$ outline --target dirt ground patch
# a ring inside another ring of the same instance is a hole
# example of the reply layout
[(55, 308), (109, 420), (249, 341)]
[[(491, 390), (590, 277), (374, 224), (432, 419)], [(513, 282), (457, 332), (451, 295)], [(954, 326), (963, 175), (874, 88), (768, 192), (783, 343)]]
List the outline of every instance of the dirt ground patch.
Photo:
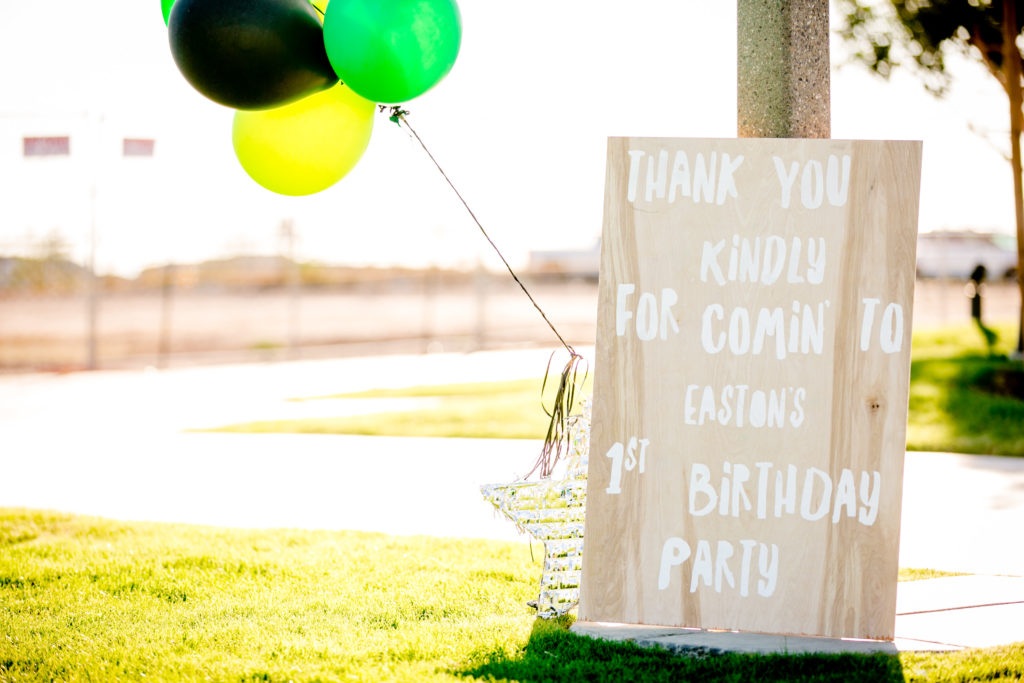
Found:
[[(309, 290), (293, 293), (281, 288), (255, 292), (182, 292), (165, 301), (159, 294), (113, 294), (100, 299), (96, 319), (96, 360), (101, 368), (187, 365), (201, 363), (323, 357), (404, 352), (464, 351), (558, 342), (525, 296), (511, 283), (511, 287), (494, 283), (479, 292), (473, 286), (438, 288), (425, 291), (346, 292)], [(73, 370), (87, 365), (89, 332), (87, 299), (82, 296), (0, 298), (0, 371), (32, 369)], [(593, 284), (531, 285), (531, 293), (570, 343), (594, 343), (597, 291)]]
[[(293, 294), (282, 288), (255, 292), (180, 292), (165, 301), (159, 293), (110, 295), (100, 299), (96, 319), (95, 358), (99, 367), (120, 368), (362, 355), (401, 352), (463, 351), (537, 345), (558, 345), (551, 331), (514, 283), (491, 283), (479, 291), (471, 285), (367, 292), (308, 290)], [(89, 346), (88, 306), (84, 295), (72, 296), (0, 297), (0, 371), (49, 370), (76, 370), (88, 366)], [(594, 344), (598, 286), (591, 282), (530, 284), (530, 291), (569, 343)], [(918, 327), (969, 322), (970, 304), (961, 282), (918, 281), (913, 322)], [(987, 322), (1016, 319), (1019, 300), (1014, 284), (1000, 283), (987, 286), (983, 310)]]

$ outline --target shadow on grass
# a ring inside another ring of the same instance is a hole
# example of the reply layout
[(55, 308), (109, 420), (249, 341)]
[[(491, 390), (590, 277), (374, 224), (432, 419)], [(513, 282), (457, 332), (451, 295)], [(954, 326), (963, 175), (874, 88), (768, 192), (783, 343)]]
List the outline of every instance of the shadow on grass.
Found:
[(908, 430), (908, 448), (915, 450), (949, 451), (964, 453), (1024, 456), (1024, 374), (1021, 363), (998, 356), (967, 354), (961, 356), (917, 359), (912, 362)]
[(869, 681), (879, 683), (903, 683), (904, 678), (899, 657), (891, 654), (794, 655), (696, 654), (675, 653), (659, 648), (643, 648), (631, 643), (609, 642), (576, 635), (568, 631), (570, 620), (548, 621), (537, 619), (526, 646), (514, 657), (499, 656), (453, 673), (457, 675), (492, 680), (519, 681), (525, 683), (595, 681), (699, 681), (709, 683), (719, 681), (785, 681), (832, 682)]

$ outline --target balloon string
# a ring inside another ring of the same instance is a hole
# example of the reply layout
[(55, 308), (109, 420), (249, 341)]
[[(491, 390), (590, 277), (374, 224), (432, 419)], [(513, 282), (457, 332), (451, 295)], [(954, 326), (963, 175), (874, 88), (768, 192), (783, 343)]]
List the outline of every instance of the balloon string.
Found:
[[(408, 122), (406, 116), (409, 112), (397, 106), (391, 106), (390, 120), (401, 126), (405, 125), (417, 141), (461, 202), (480, 231), (491, 246), (515, 281), (564, 347), (570, 353), (571, 359), (579, 356), (572, 346), (567, 343), (552, 323), (512, 268), (498, 247), (489, 235), (466, 201), (412, 126)], [(386, 109), (386, 105), (381, 105), (380, 109), (382, 112)]]
[[(498, 247), (489, 235), (462, 195), (406, 118), (408, 112), (397, 106), (391, 106), (389, 119), (400, 126), (404, 125), (414, 137), (458, 198), (474, 222), (513, 278), (569, 354), (569, 359), (562, 371), (551, 410), (544, 405), (543, 397), (551, 372), (551, 363), (554, 358), (554, 352), (549, 360), (541, 390), (541, 406), (550, 419), (541, 452), (533, 467), (523, 480), (537, 472), (541, 478), (550, 478), (557, 463), (571, 448), (571, 431), (568, 423), (570, 414), (576, 401), (576, 390), (580, 363), (586, 361), (564, 339), (514, 271)], [(379, 111), (384, 112), (388, 107), (382, 104)], [(585, 370), (583, 380), (585, 384), (587, 374)]]

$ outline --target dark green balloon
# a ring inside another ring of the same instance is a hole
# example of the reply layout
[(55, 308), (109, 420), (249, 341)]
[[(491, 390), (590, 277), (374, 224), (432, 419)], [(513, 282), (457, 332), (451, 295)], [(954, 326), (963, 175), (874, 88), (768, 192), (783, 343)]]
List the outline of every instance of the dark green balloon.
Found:
[(330, 0), (324, 19), (324, 37), (327, 53), (337, 75), (353, 91), (371, 101), (390, 104), (406, 102), (426, 92), (440, 81), (454, 65), (461, 43), (461, 17), (455, 0)]
[(333, 85), (338, 80), (327, 58), (323, 41), (323, 31), (317, 12), (307, 0), (175, 0), (171, 10), (168, 25), (171, 52), (180, 71), (199, 92), (218, 103), (241, 110), (258, 110), (278, 107)]

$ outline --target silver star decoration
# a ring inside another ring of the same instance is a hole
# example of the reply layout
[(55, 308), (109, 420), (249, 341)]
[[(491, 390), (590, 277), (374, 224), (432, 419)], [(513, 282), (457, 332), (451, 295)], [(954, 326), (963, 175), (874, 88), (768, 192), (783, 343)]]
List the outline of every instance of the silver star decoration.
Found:
[(569, 422), (570, 449), (561, 466), (548, 478), (537, 481), (521, 480), (509, 483), (483, 485), (481, 489), (483, 496), (522, 531), (526, 532), (544, 544), (545, 554), (540, 582), (540, 591), (536, 604), (539, 616), (548, 618), (564, 614), (578, 603), (582, 558), (587, 472), (590, 432), (590, 404), (585, 399), (582, 403), (582, 414), (570, 416)]

